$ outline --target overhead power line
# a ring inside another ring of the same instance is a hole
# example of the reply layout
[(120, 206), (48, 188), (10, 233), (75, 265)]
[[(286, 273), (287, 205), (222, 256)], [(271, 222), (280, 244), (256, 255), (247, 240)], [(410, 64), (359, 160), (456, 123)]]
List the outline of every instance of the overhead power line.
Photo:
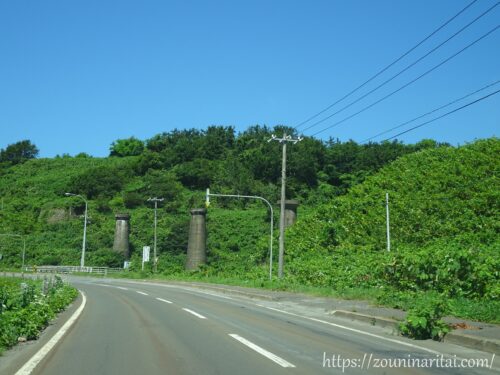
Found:
[(500, 92), (500, 89), (489, 94), (455, 109), (444, 114), (431, 120), (430, 120), (418, 125), (399, 133), (391, 137), (384, 140), (385, 141), (386, 141), (390, 140), (414, 130), (431, 123), (449, 115), (468, 107), (479, 102), (488, 98)]
[(474, 0), (443, 24), (436, 29), (430, 34), (395, 60), (360, 85), (329, 106), (305, 120), (298, 124), (295, 128), (296, 129), (307, 123), (325, 112), (337, 104), (341, 102), (363, 87), (386, 71), (405, 57), (433, 36), (473, 5), (478, 0)]
[(478, 16), (473, 20), (456, 32), (451, 36), (441, 43), (432, 49), (424, 55), (394, 75), (360, 97), (332, 114), (316, 122), (302, 130), (303, 132), (308, 130), (312, 128), (338, 114), (342, 112), (352, 106), (387, 84), (411, 68), (430, 55), (447, 43), (466, 29), (481, 18), (494, 9), (500, 2), (498, 2)]
[(337, 126), (346, 121), (362, 113), (383, 101), (402, 90), (419, 80), (451, 60), (469, 48), (488, 36), (497, 30), (500, 26), (498, 25), (477, 39), (472, 42), (441, 62), (412, 80), (395, 90), (380, 99), (349, 116), (319, 131), (311, 135), (311, 138), (327, 130)]
[(487, 89), (496, 85), (500, 82), (500, 80), (498, 80), (481, 88), (473, 92), (452, 101), (446, 104), (432, 110), (428, 112), (396, 126), (379, 133), (364, 140), (360, 143), (365, 143), (370, 141), (380, 136), (388, 133), (392, 131), (400, 128), (411, 123), (429, 115), (450, 106), (451, 105), (456, 103)]

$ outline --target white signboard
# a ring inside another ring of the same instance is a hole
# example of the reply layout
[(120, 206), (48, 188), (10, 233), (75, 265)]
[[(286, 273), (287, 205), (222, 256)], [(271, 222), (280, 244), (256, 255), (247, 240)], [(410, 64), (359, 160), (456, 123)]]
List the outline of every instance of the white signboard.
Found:
[(142, 256), (143, 262), (149, 262), (150, 260), (150, 247), (148, 246), (144, 246), (143, 249), (143, 258)]

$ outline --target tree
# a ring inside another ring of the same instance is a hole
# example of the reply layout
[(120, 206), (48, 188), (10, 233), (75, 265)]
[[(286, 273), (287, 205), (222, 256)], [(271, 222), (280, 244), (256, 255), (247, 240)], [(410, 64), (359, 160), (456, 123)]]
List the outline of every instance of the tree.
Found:
[(131, 137), (126, 139), (120, 139), (112, 143), (110, 147), (110, 156), (116, 156), (120, 157), (131, 156), (136, 156), (142, 154), (144, 147), (144, 142), (134, 137)]
[(9, 163), (12, 165), (23, 163), (30, 159), (36, 158), (39, 152), (38, 148), (28, 140), (24, 140), (7, 146), (6, 149), (2, 149), (0, 152), (0, 163)]

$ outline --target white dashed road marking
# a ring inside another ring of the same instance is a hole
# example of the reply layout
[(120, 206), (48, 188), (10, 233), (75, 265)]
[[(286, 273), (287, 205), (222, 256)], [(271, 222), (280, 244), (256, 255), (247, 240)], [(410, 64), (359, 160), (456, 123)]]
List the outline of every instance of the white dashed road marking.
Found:
[(183, 310), (201, 319), (206, 319), (206, 317), (198, 313), (186, 308), (183, 308)]
[(228, 335), (232, 337), (248, 347), (262, 355), (278, 364), (283, 367), (296, 367), (296, 366), (287, 361), (280, 357), (264, 349), (242, 337), (236, 334), (230, 334)]

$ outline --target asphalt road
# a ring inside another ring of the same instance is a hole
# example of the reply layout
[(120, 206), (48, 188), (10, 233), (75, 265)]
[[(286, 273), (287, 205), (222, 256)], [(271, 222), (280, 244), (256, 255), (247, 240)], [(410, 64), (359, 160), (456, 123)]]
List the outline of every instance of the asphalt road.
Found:
[[(87, 303), (78, 321), (50, 353), (35, 369), (34, 374), (64, 375), (101, 374), (238, 374), (379, 374), (493, 374), (493, 370), (472, 368), (438, 368), (436, 363), (430, 368), (418, 368), (416, 364), (408, 366), (409, 360), (427, 361), (440, 358), (432, 346), (418, 345), (397, 337), (367, 329), (368, 335), (357, 331), (359, 327), (345, 329), (322, 320), (315, 320), (306, 314), (282, 312), (277, 304), (170, 285), (159, 285), (132, 283), (120, 280), (108, 280), (73, 278), (73, 284), (86, 294)], [(407, 359), (407, 367), (401, 364), (391, 368), (390, 361)]]

